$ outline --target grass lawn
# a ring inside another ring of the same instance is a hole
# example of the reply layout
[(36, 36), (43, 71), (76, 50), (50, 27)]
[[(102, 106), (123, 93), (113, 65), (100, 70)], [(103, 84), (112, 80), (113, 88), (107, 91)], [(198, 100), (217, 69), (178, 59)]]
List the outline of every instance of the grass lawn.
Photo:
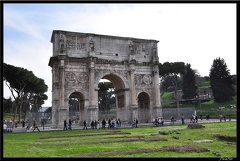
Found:
[[(226, 157), (237, 158), (236, 149), (237, 149), (236, 138), (236, 122), (220, 122), (218, 123), (208, 123), (202, 124), (206, 128), (198, 129), (189, 129), (187, 125), (177, 125), (158, 127), (125, 128), (112, 130), (108, 129), (93, 129), (83, 130), (61, 131), (42, 132), (24, 133), (12, 133), (3, 135), (3, 158), (51, 158), (70, 157), (74, 158), (97, 157), (134, 158), (149, 158), (174, 158), (179, 157), (184, 158), (188, 157), (193, 158), (215, 158)], [(159, 130), (167, 134), (165, 135), (159, 134)], [(210, 140), (210, 142), (200, 142), (204, 140)], [(231, 136), (235, 140), (230, 140)], [(216, 151), (220, 155), (216, 156)], [(220, 137), (216, 135), (222, 135)]]

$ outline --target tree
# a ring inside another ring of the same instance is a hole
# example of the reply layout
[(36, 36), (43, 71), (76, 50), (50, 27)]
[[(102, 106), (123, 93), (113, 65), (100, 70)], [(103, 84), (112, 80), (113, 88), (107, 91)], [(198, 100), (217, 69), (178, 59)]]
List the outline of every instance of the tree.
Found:
[(196, 97), (197, 95), (197, 89), (195, 77), (195, 72), (191, 69), (191, 65), (190, 64), (186, 64), (186, 72), (184, 76), (183, 74), (182, 87), (182, 94), (183, 92), (182, 98), (185, 99), (192, 99)]
[(234, 95), (235, 97), (234, 82), (234, 81), (231, 75), (230, 74), (224, 59), (219, 57), (213, 60), (213, 63), (211, 67), (209, 76), (210, 78), (210, 84), (214, 98), (215, 101), (218, 102), (225, 102), (231, 100)]
[(112, 83), (110, 82), (100, 82), (98, 85), (99, 90), (98, 91), (99, 108), (100, 111), (105, 111), (109, 112), (110, 110), (110, 101), (113, 94), (113, 91), (110, 89), (114, 89), (114, 87)]
[(3, 98), (3, 105), (4, 109), (3, 107), (3, 112), (8, 113), (14, 112), (12, 110), (13, 105), (12, 98), (10, 97), (7, 99)]
[(177, 107), (178, 109), (179, 107), (179, 103), (177, 91), (178, 89), (179, 76), (183, 75), (184, 73), (185, 75), (185, 63), (183, 62), (176, 62), (172, 63), (167, 62), (163, 63), (164, 64), (159, 63), (159, 75), (164, 78), (164, 77), (171, 76), (171, 79), (172, 85), (174, 89), (174, 97), (176, 101)]
[[(30, 101), (32, 100), (34, 96), (42, 95), (43, 93), (47, 91), (48, 88), (43, 79), (38, 78), (34, 75), (32, 71), (27, 71), (29, 70), (19, 67), (15, 67), (15, 66), (4, 63), (3, 70), (3, 79), (11, 92), (12, 96), (13, 96), (16, 107), (14, 112), (14, 116), (13, 120), (15, 123), (15, 119), (16, 115), (18, 109), (19, 113), (19, 121), (20, 123), (21, 115), (22, 105), (24, 101), (22, 100), (27, 100), (29, 104), (31, 103), (35, 103), (34, 101)], [(44, 96), (43, 97), (42, 101), (43, 103), (43, 99), (47, 99), (46, 95)], [(29, 109), (25, 110), (28, 111)], [(26, 106), (26, 105), (27, 104), (23, 105)]]
[[(160, 89), (161, 87), (160, 91), (161, 89), (161, 97), (163, 96), (165, 92), (171, 92), (175, 91), (175, 90), (172, 85), (172, 79), (173, 81), (175, 76), (166, 76), (161, 79), (161, 84)], [(181, 86), (182, 80), (181, 82), (181, 78), (177, 76), (177, 90), (179, 90)]]

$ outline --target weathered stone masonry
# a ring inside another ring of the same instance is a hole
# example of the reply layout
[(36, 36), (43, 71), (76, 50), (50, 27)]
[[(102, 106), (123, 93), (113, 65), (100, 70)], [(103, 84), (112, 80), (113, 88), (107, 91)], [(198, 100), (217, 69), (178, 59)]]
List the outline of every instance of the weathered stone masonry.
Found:
[(83, 33), (55, 30), (52, 32), (51, 42), (53, 45), (53, 56), (50, 58), (49, 65), (52, 69), (52, 128), (62, 127), (65, 119), (69, 120), (69, 107), (68, 103), (70, 95), (73, 93), (78, 96), (80, 103), (79, 111), (80, 111), (79, 125), (82, 125), (85, 119), (88, 123), (92, 120), (98, 120), (98, 84), (101, 79), (107, 79), (111, 81), (115, 87), (116, 92), (116, 101), (117, 117), (124, 121), (130, 122), (136, 118), (142, 122), (149, 121), (153, 118), (162, 116), (162, 109), (160, 100), (159, 79), (158, 65), (159, 61), (157, 50), (157, 45), (158, 41), (114, 36), (100, 35), (88, 33)]

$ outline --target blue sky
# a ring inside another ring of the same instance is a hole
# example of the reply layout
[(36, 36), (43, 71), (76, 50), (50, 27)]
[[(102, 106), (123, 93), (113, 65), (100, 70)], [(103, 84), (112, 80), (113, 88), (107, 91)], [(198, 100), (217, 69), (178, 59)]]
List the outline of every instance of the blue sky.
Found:
[[(49, 99), (44, 106), (51, 106), (51, 92), (52, 82), (51, 69), (48, 65), (49, 60), (52, 55), (52, 45), (50, 41), (53, 30), (63, 30), (77, 32), (117, 36), (159, 40), (158, 47), (159, 61), (162, 63), (167, 62), (183, 62), (191, 64), (192, 69), (196, 69), (201, 76), (208, 76), (213, 60), (219, 57), (224, 59), (231, 74), (236, 74), (236, 4), (226, 3), (202, 3), (198, 4), (194, 3), (180, 3), (176, 4), (172, 3), (158, 3), (126, 4), (122, 3), (118, 4), (107, 4), (79, 3), (71, 4), (67, 3), (39, 4), (15, 3), (3, 4), (3, 15), (4, 53), (3, 57), (5, 63), (25, 68), (31, 71), (38, 77), (44, 79), (48, 86), (48, 90), (47, 94)], [(4, 84), (4, 97), (7, 98), (12, 95)]]

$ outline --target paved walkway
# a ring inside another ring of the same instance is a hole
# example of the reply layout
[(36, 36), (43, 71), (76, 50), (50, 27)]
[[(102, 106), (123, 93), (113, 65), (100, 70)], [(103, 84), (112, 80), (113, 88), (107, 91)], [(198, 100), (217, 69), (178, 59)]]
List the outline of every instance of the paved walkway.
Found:
[[(52, 128), (48, 125), (44, 127), (44, 128), (40, 126), (38, 127), (41, 132), (44, 131), (55, 131), (59, 130), (61, 131), (64, 129), (62, 128), (54, 129)], [(13, 133), (26, 132), (32, 132), (32, 131), (25, 129), (27, 128), (18, 127), (13, 129)], [(207, 119), (200, 120), (199, 118), (198, 123), (205, 123), (220, 122), (220, 120), (218, 119), (213, 119), (205, 120)], [(139, 127), (153, 126), (153, 123), (139, 123), (138, 126)], [(81, 129), (83, 129), (83, 126), (79, 126), (78, 124), (73, 124), (72, 126), (72, 130)], [(124, 122), (121, 126), (121, 128), (132, 128), (132, 124), (124, 124)], [(165, 120), (163, 127), (164, 126), (168, 126), (172, 125), (170, 121), (171, 120)], [(175, 125), (181, 125), (181, 120), (177, 120), (174, 124)], [(190, 121), (189, 119), (185, 119), (185, 123), (188, 124), (190, 123)], [(236, 119), (231, 119), (231, 121), (236, 121)], [(37, 128), (34, 132), (38, 132)], [(91, 127), (88, 127), (88, 129), (91, 129)], [(228, 119), (227, 122), (229, 121)]]

